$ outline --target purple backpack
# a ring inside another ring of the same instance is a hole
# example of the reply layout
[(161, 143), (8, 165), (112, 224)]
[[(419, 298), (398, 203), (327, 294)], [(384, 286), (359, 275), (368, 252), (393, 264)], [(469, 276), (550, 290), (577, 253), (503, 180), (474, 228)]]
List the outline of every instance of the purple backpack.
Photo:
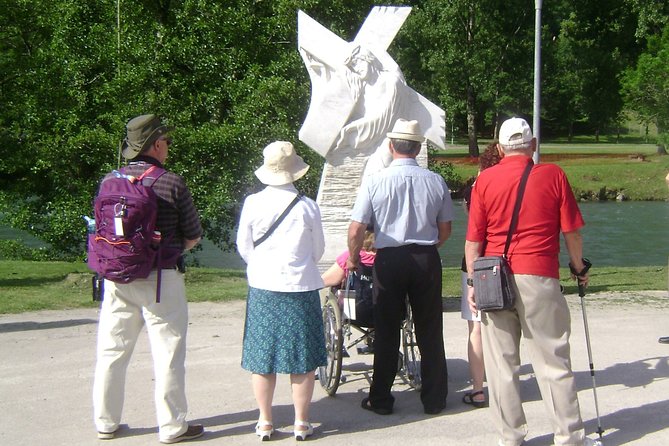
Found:
[(138, 177), (125, 174), (123, 168), (119, 171), (114, 170), (111, 175), (103, 179), (94, 202), (96, 232), (88, 235), (88, 266), (104, 278), (117, 283), (128, 283), (138, 278), (147, 278), (153, 268), (160, 265), (160, 240), (153, 240), (158, 210), (158, 198), (152, 188), (156, 180), (167, 171), (159, 167), (153, 165)]

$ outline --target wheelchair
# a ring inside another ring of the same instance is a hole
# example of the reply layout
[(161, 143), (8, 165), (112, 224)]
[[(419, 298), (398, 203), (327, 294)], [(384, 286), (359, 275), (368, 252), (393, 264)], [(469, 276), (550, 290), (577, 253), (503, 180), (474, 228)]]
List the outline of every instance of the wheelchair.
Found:
[[(329, 396), (335, 396), (340, 384), (346, 381), (342, 373), (342, 365), (345, 352), (366, 340), (368, 345), (374, 334), (371, 297), (372, 267), (361, 265), (360, 270), (349, 274), (344, 289), (333, 287), (322, 300), (322, 311), (327, 357), (327, 364), (319, 368), (317, 373), (320, 384)], [(398, 374), (409, 386), (419, 391), (421, 387), (421, 375), (420, 370), (421, 358), (416, 339), (410, 305), (407, 297), (405, 317), (401, 325), (401, 344), (398, 362)]]

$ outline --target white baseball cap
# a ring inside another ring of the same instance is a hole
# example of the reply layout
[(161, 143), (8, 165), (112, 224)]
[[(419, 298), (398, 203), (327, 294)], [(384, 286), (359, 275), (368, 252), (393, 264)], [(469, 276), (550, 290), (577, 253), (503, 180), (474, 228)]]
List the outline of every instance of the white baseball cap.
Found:
[(512, 146), (530, 142), (533, 138), (532, 130), (526, 121), (521, 118), (513, 117), (503, 122), (500, 128), (499, 135), (499, 144), (503, 146)]

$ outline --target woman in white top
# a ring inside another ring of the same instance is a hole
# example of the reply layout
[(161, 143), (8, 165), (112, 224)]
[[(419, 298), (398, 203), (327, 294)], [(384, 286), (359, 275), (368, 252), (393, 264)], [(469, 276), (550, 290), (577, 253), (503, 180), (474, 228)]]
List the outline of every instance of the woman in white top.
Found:
[[(313, 200), (300, 196), (292, 183), (305, 175), (309, 167), (295, 152), (292, 143), (277, 141), (267, 146), (263, 151), (264, 163), (255, 173), (262, 183), (268, 185), (265, 189), (246, 198), (241, 214), (237, 236), (237, 249), (247, 265), (247, 275), (249, 288), (243, 346), (242, 367), (252, 372), (253, 391), (260, 411), (255, 433), (263, 440), (269, 440), (273, 432), (272, 404), (277, 372), (290, 374), (295, 413), (294, 432), (296, 440), (303, 440), (314, 432), (309, 420), (309, 408), (313, 393), (316, 368), (327, 363), (319, 294), (323, 284), (317, 265), (324, 251), (324, 239), (319, 208)], [(268, 237), (262, 238), (292, 203), (293, 205)]]

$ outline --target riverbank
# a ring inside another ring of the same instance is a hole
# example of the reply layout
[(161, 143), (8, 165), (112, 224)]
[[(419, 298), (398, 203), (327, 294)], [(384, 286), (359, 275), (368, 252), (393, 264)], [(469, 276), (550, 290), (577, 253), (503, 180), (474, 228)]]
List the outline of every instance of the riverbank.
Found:
[[(541, 146), (540, 161), (558, 164), (566, 173), (576, 197), (584, 201), (598, 201), (615, 200), (620, 197), (630, 201), (669, 201), (669, 190), (664, 180), (669, 168), (669, 156), (658, 154), (656, 144), (545, 144)], [(448, 184), (458, 197), (461, 188), (476, 176), (478, 168), (478, 159), (469, 157), (466, 148), (460, 146), (443, 151), (436, 151), (430, 155), (433, 163), (448, 162), (453, 165), (454, 179)], [(481, 152), (486, 147), (484, 143), (480, 143)]]

